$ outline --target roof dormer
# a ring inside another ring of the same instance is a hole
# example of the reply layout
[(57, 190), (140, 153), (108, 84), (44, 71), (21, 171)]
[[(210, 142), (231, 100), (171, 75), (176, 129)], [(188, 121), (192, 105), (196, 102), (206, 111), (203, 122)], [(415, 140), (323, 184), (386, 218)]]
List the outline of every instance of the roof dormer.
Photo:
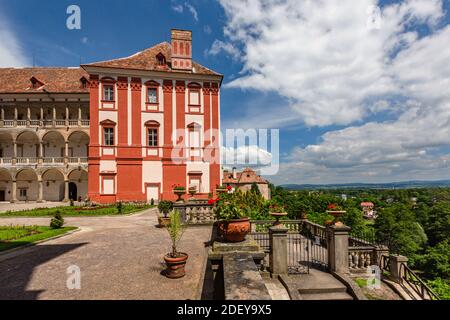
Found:
[(166, 58), (160, 51), (156, 56), (157, 65), (160, 66), (165, 66), (166, 64)]
[(80, 79), (80, 88), (83, 89), (87, 89), (89, 84), (89, 82), (87, 78), (83, 76)]

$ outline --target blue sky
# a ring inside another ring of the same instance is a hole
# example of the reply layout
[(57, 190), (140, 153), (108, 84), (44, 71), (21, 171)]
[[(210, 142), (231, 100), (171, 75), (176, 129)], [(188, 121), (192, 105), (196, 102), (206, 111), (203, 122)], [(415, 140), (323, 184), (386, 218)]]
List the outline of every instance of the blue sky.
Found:
[[(1, 65), (69, 66), (127, 56), (163, 41), (170, 41), (170, 28), (193, 30), (193, 56), (196, 61), (225, 75), (221, 99), (223, 128), (280, 128), (280, 169), (277, 175), (268, 178), (277, 183), (385, 182), (414, 179), (432, 179), (450, 178), (449, 134), (450, 96), (439, 87), (449, 83), (450, 69), (442, 64), (449, 59), (449, 1), (427, 0), (396, 1), (352, 0), (317, 2), (294, 0), (273, 1), (251, 0), (131, 1), (127, 3), (122, 1), (0, 0)], [(73, 3), (81, 7), (82, 30), (66, 29), (66, 8)], [(381, 27), (367, 31), (368, 6), (380, 6)]]

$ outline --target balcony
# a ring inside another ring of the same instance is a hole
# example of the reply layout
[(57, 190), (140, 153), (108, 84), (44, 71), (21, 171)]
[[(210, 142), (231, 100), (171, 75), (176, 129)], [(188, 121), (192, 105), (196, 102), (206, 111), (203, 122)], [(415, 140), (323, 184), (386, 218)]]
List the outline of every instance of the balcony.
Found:
[(13, 120), (7, 119), (9, 120), (0, 120), (0, 128), (13, 128), (17, 127), (22, 128), (26, 127), (31, 128), (59, 128), (68, 127), (72, 128), (77, 127), (90, 127), (90, 120), (86, 119), (64, 119), (42, 120), (37, 120), (33, 119), (27, 120)]
[(7, 167), (16, 166), (20, 167), (27, 166), (42, 166), (46, 167), (67, 165), (74, 166), (87, 165), (88, 161), (88, 157), (41, 157), (43, 158), (37, 157), (19, 157), (15, 158), (7, 157), (0, 157), (0, 167)]

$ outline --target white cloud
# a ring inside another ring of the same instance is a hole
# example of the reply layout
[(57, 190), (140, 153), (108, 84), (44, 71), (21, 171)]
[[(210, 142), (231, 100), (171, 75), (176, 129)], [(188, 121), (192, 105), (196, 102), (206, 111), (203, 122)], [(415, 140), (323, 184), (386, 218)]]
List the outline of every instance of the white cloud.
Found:
[(199, 20), (198, 15), (198, 13), (194, 6), (186, 2), (185, 1), (185, 6), (192, 15), (195, 21), (198, 21)]
[(0, 15), (0, 67), (22, 67), (30, 64), (29, 60), (26, 56), (16, 35), (2, 15)]
[(88, 43), (88, 37), (82, 37), (81, 39), (81, 43), (86, 44)]
[[(357, 181), (368, 182), (417, 179), (431, 179), (450, 178), (450, 89), (450, 26), (438, 27), (444, 16), (441, 0), (408, 0), (382, 7), (379, 29), (367, 28), (367, 7), (378, 4), (376, 0), (340, 1), (250, 0), (244, 1), (220, 0), (228, 19), (224, 32), (230, 44), (243, 47), (244, 65), (241, 76), (226, 86), (277, 93), (291, 102), (278, 107), (257, 105), (258, 113), (250, 111), (253, 123), (271, 123), (280, 126), (305, 123), (309, 126), (346, 125), (345, 129), (326, 132), (317, 143), (293, 150), (287, 163), (282, 164), (280, 174), (273, 178), (275, 182), (326, 183)], [(373, 115), (391, 114), (389, 121), (374, 121)], [(413, 30), (419, 25), (430, 30), (424, 37)]]
[(205, 25), (203, 29), (204, 33), (210, 35), (212, 32), (212, 30), (210, 26), (209, 25)]
[(207, 54), (212, 55), (217, 55), (221, 53), (221, 52), (225, 52), (228, 55), (234, 60), (238, 60), (241, 54), (241, 53), (238, 48), (234, 47), (231, 43), (226, 43), (216, 39), (213, 43), (210, 49), (206, 51)]
[(184, 2), (184, 4), (174, 3), (174, 1), (172, 0), (172, 7), (171, 5), (172, 10), (180, 14), (182, 14), (183, 13), (185, 9), (193, 16), (194, 20), (198, 22), (199, 20), (198, 13), (195, 7), (191, 4), (187, 2)]
[(245, 146), (243, 145), (236, 148), (230, 147), (222, 147), (221, 149), (222, 165), (229, 167), (245, 167), (249, 166), (254, 167), (266, 166), (271, 164), (272, 160), (272, 154), (266, 150), (259, 147), (255, 145), (249, 145)]

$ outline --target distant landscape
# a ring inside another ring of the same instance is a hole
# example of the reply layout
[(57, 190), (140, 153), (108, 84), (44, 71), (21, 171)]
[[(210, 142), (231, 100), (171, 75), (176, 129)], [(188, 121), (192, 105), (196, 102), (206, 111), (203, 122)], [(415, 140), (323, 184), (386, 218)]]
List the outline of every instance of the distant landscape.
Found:
[(359, 183), (337, 184), (291, 184), (279, 185), (285, 189), (294, 190), (322, 189), (400, 189), (423, 188), (450, 187), (450, 180), (439, 180), (437, 181), (406, 181), (402, 182), (380, 183)]

